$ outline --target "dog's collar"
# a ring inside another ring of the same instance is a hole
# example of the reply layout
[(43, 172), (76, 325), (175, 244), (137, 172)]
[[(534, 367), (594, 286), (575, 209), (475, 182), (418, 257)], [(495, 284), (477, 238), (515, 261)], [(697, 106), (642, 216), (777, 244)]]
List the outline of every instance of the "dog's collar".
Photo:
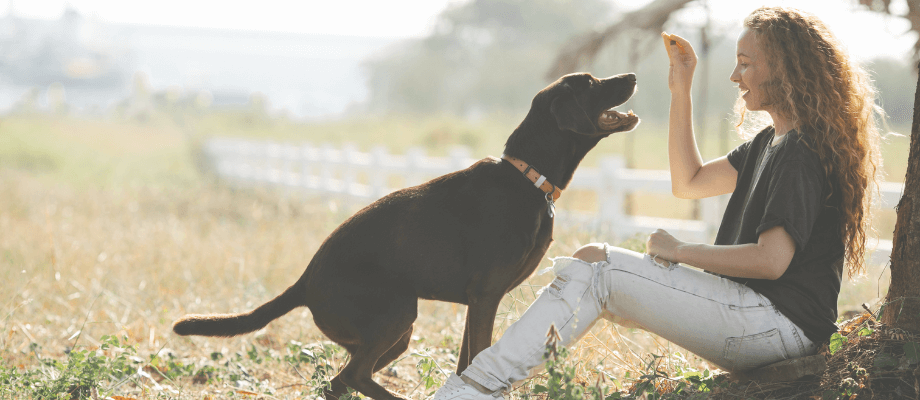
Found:
[(526, 162), (517, 158), (503, 154), (500, 158), (507, 161), (517, 168), (524, 176), (534, 184), (534, 186), (540, 189), (545, 193), (547, 197), (551, 197), (552, 201), (556, 201), (561, 196), (562, 190), (557, 187), (553, 184), (544, 176)]

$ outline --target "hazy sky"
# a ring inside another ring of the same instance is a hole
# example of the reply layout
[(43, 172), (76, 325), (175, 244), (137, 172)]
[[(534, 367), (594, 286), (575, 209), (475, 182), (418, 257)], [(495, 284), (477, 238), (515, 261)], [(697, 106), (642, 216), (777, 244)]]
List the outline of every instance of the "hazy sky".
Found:
[[(0, 0), (0, 14), (6, 15), (12, 7), (16, 15), (36, 18), (55, 19), (59, 17), (68, 3), (82, 13), (109, 22), (123, 22), (162, 25), (171, 25), (365, 36), (400, 37), (422, 36), (429, 31), (437, 14), (450, 4), (464, 0), (392, 0), (387, 2), (356, 0), (261, 0), (254, 2), (228, 2), (224, 0), (161, 0), (155, 1), (93, 0), (13, 0)], [(770, 2), (751, 0), (710, 0), (715, 20), (731, 29), (736, 29), (744, 16), (758, 6), (766, 4), (795, 6), (815, 13), (829, 24), (837, 35), (849, 46), (852, 53), (859, 58), (869, 58), (884, 54), (899, 56), (907, 53), (916, 38), (914, 34), (898, 35), (909, 28), (905, 20), (888, 18), (867, 11), (855, 12), (855, 0), (781, 0)], [(680, 21), (687, 26), (702, 20), (703, 14), (697, 11), (699, 6), (683, 11)], [(620, 10), (626, 11), (640, 7), (652, 0), (614, 0)], [(892, 0), (892, 7), (897, 11), (906, 9), (906, 0)], [(675, 33), (681, 33), (678, 26)]]

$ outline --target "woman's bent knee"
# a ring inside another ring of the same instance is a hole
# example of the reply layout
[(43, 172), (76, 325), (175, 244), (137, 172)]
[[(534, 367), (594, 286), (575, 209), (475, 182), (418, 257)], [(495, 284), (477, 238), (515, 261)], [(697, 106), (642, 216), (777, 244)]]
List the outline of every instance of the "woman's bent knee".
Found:
[(581, 247), (575, 251), (572, 257), (591, 263), (603, 261), (607, 260), (606, 246), (602, 243), (592, 243)]

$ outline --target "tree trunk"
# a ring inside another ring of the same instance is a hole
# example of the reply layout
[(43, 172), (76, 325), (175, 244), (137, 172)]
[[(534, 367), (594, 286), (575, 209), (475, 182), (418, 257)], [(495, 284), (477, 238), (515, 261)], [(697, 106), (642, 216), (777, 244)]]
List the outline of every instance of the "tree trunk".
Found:
[(920, 73), (918, 79), (916, 92), (907, 171), (905, 179), (904, 191), (897, 208), (897, 218), (894, 233), (891, 257), (891, 282), (881, 320), (887, 325), (915, 332), (920, 332)]

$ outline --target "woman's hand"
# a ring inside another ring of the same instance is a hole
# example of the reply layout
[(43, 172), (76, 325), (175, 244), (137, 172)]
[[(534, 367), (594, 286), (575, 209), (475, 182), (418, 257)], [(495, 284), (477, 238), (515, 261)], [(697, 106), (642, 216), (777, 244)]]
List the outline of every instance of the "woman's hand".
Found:
[(669, 60), (670, 64), (668, 84), (672, 94), (689, 94), (691, 90), (693, 75), (697, 62), (697, 57), (692, 47), (689, 42), (679, 36), (662, 32), (662, 36)]
[(658, 229), (650, 234), (647, 241), (647, 253), (653, 257), (657, 257), (656, 262), (667, 261), (677, 263), (682, 262), (678, 258), (677, 254), (679, 247), (685, 243), (675, 238), (663, 229)]

